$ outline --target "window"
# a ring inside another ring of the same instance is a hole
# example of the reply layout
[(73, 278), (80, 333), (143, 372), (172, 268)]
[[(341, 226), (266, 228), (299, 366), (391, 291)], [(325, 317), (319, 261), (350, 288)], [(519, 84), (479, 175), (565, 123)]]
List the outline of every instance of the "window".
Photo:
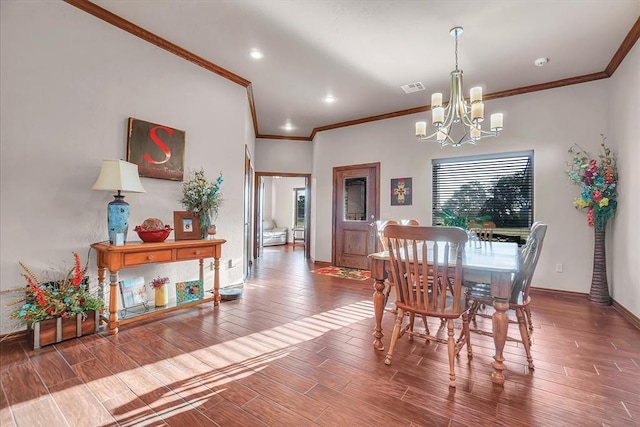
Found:
[[(505, 236), (526, 236), (533, 220), (533, 151), (520, 153), (509, 153), (459, 158), (437, 159), (432, 160), (433, 183), (432, 194), (433, 212), (440, 212), (447, 209), (468, 220), (488, 215), (496, 225), (496, 232)], [(442, 224), (442, 219), (434, 216), (433, 225)]]
[(305, 221), (305, 188), (294, 188), (294, 195), (295, 199), (294, 208), (294, 217), (295, 219), (294, 224), (294, 228), (303, 228)]

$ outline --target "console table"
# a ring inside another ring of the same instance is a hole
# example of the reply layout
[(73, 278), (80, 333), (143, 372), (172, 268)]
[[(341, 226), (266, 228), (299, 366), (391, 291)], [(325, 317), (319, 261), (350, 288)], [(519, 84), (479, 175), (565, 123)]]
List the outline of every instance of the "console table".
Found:
[[(145, 319), (176, 310), (212, 301), (216, 307), (220, 302), (219, 285), (219, 260), (221, 256), (222, 246), (227, 240), (221, 239), (211, 240), (189, 240), (157, 242), (159, 243), (128, 242), (124, 245), (118, 246), (103, 242), (90, 245), (97, 253), (98, 281), (100, 286), (104, 285), (106, 269), (110, 271), (110, 286), (108, 327), (109, 334), (117, 334), (119, 326), (139, 320)], [(213, 258), (214, 274), (214, 287), (213, 296), (199, 300), (141, 314), (137, 316), (120, 320), (118, 318), (118, 305), (119, 285), (118, 272), (122, 269), (153, 263), (161, 263), (191, 260), (199, 259), (199, 279), (204, 283), (204, 258)]]

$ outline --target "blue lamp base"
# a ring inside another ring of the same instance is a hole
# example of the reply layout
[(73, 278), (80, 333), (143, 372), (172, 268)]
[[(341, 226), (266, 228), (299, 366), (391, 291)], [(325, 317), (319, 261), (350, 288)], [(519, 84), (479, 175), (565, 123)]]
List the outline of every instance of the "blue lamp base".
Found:
[(125, 201), (119, 190), (117, 195), (114, 195), (114, 200), (108, 204), (107, 212), (108, 220), (108, 232), (110, 244), (119, 246), (125, 244), (127, 235), (129, 220), (129, 204)]

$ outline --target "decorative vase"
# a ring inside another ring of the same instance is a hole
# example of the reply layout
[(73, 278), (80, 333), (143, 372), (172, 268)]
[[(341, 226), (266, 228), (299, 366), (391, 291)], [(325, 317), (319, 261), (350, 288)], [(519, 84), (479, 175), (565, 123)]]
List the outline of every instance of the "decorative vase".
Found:
[(207, 231), (211, 223), (210, 215), (208, 211), (202, 211), (198, 214), (201, 237), (203, 239), (207, 239), (208, 235), (208, 231)]
[(594, 252), (592, 278), (590, 291), (588, 296), (588, 300), (595, 304), (602, 305), (611, 305), (611, 298), (609, 294), (606, 267), (605, 233), (604, 227), (601, 231), (594, 227), (595, 234), (594, 247)]
[(168, 294), (167, 285), (165, 284), (160, 287), (155, 289), (155, 305), (156, 307), (160, 307), (164, 306), (168, 304)]
[(208, 211), (202, 212), (198, 215), (199, 221), (200, 230), (202, 239), (208, 240), (209, 239), (213, 239), (216, 232), (216, 225), (212, 223), (214, 218), (213, 209)]

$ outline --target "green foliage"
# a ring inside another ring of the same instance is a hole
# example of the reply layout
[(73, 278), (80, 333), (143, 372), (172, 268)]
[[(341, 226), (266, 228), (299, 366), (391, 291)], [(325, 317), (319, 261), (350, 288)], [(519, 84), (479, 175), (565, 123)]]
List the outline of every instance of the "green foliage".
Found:
[(183, 182), (182, 187), (182, 197), (179, 201), (187, 211), (203, 215), (211, 212), (216, 219), (222, 203), (222, 194), (219, 190), (223, 180), (221, 171), (216, 181), (209, 181), (206, 177), (203, 169), (196, 171), (191, 171), (189, 179)]
[(444, 209), (440, 212), (436, 212), (432, 214), (436, 217), (442, 219), (442, 225), (447, 226), (461, 227), (466, 230), (470, 229), (469, 228), (469, 223), (473, 222), (479, 224), (485, 221), (491, 220), (491, 216), (466, 217), (452, 210), (448, 209)]

